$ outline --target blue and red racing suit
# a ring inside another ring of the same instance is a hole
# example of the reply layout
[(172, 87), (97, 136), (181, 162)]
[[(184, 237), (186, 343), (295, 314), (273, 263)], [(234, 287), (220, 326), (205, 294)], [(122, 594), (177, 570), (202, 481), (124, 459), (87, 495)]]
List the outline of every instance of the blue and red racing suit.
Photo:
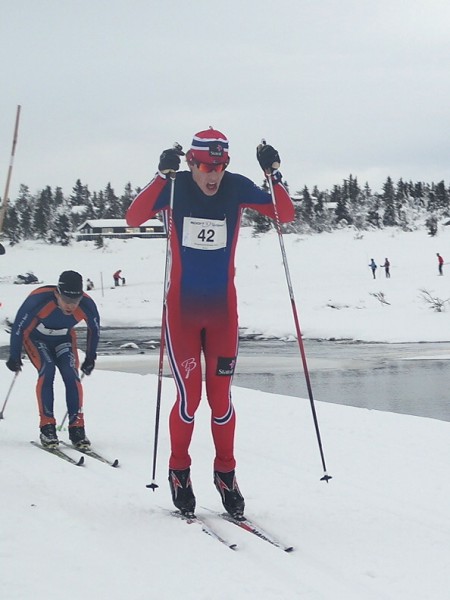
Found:
[(55, 294), (56, 286), (51, 285), (40, 287), (31, 292), (18, 310), (11, 332), (10, 357), (19, 361), (23, 346), (33, 365), (38, 371), (38, 379), (36, 389), (41, 427), (50, 424), (55, 424), (54, 411), (54, 391), (53, 386), (56, 368), (60, 371), (65, 385), (69, 426), (84, 426), (83, 405), (83, 391), (78, 372), (79, 360), (74, 326), (82, 320), (86, 322), (88, 329), (86, 351), (86, 359), (95, 361), (100, 329), (100, 320), (97, 308), (91, 297), (84, 293), (76, 310), (70, 315), (65, 315), (58, 306)]
[[(191, 465), (189, 447), (193, 430), (195, 413), (200, 403), (202, 387), (201, 351), (204, 355), (206, 392), (211, 411), (211, 425), (216, 454), (213, 469), (222, 472), (228, 472), (235, 468), (234, 447), (235, 413), (231, 399), (231, 386), (238, 350), (238, 322), (234, 257), (243, 208), (251, 208), (271, 218), (275, 217), (271, 195), (265, 192), (246, 177), (226, 171), (217, 192), (212, 196), (205, 195), (193, 180), (190, 170), (176, 174), (170, 242), (170, 271), (166, 301), (166, 348), (177, 391), (177, 398), (171, 412), (169, 422), (171, 444), (170, 469), (184, 469)], [(137, 226), (163, 210), (167, 227), (170, 204), (171, 183), (158, 174), (138, 195), (128, 210), (126, 219), (130, 226)], [(294, 209), (289, 195), (277, 178), (273, 184), (278, 215), (281, 222), (293, 221)]]

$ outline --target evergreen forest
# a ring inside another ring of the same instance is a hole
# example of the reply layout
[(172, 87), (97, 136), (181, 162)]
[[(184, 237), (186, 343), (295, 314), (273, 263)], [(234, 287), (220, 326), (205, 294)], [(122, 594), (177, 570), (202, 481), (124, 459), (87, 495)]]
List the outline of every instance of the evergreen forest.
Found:
[[(323, 191), (316, 186), (311, 190), (306, 187), (291, 194), (295, 205), (296, 220), (282, 227), (286, 233), (311, 233), (330, 232), (337, 228), (352, 227), (358, 231), (396, 227), (407, 232), (425, 226), (430, 236), (436, 235), (440, 224), (447, 224), (450, 218), (450, 190), (442, 180), (438, 183), (406, 182), (401, 179), (395, 183), (388, 176), (380, 192), (373, 192), (366, 182), (362, 187), (355, 176), (350, 175), (339, 184), (334, 185), (332, 189)], [(51, 244), (67, 245), (76, 239), (77, 229), (88, 219), (124, 218), (128, 207), (140, 190), (128, 183), (121, 194), (117, 195), (109, 182), (103, 190), (91, 192), (85, 184), (77, 180), (69, 195), (65, 195), (60, 187), (53, 188), (49, 186), (33, 195), (24, 183), (20, 186), (17, 198), (11, 198), (8, 203), (3, 231), (4, 237), (12, 246), (23, 240), (41, 240)], [(242, 224), (252, 227), (255, 235), (268, 231), (273, 225), (272, 221), (256, 212), (246, 209)], [(267, 182), (263, 181), (262, 187), (267, 189)], [(288, 182), (283, 183), (289, 189)]]

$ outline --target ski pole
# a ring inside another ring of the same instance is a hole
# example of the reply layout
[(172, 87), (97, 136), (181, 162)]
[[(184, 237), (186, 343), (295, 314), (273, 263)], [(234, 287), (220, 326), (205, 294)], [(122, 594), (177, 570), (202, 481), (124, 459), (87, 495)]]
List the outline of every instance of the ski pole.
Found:
[(4, 411), (10, 395), (15, 382), (20, 372), (20, 370), (15, 372), (13, 379), (11, 383), (5, 399), (4, 403), (0, 412), (0, 419), (4, 419)]
[(65, 414), (59, 426), (57, 426), (57, 430), (60, 431), (61, 431), (66, 420), (68, 416), (68, 411), (66, 410)]
[[(60, 424), (56, 429), (59, 431), (61, 431), (66, 420), (68, 416), (68, 410), (66, 410), (65, 414)], [(80, 379), (80, 381), (83, 380), (83, 379), (85, 375), (86, 374), (82, 373)]]
[[(174, 199), (176, 172), (170, 170), (170, 194), (169, 209), (167, 217), (167, 231), (164, 278), (163, 291), (163, 299), (161, 325), (160, 348), (158, 371), (158, 379), (155, 421), (153, 454), (152, 467), (152, 482), (146, 486), (154, 491), (159, 487), (155, 481), (156, 475), (157, 452), (158, 448), (159, 432), (160, 414), (162, 390), (166, 329), (166, 316), (167, 310), (166, 306), (167, 296), (167, 288), (169, 281), (170, 243), (172, 232), (172, 218)], [(181, 145), (175, 143), (174, 148), (181, 156), (183, 154)]]
[[(278, 169), (279, 163), (275, 163), (265, 173), (272, 199), (275, 216), (275, 221), (282, 257), (292, 310), (300, 353), (311, 407), (313, 418), (324, 474), (321, 480), (328, 482), (331, 476), (327, 474), (327, 471), (323, 449), (312, 389), (303, 341), (301, 332), (296, 304), (288, 265), (282, 230), (278, 213), (272, 179), (271, 175), (273, 170)], [(262, 144), (267, 143), (263, 139)]]

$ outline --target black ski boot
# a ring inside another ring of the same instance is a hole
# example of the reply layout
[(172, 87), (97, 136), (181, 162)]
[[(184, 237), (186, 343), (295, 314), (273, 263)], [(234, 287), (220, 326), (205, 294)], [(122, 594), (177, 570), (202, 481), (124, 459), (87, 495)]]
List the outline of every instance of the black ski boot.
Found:
[(190, 475), (190, 468), (182, 470), (169, 469), (169, 483), (174, 505), (184, 516), (193, 516), (195, 511), (196, 501), (193, 491)]
[(82, 426), (74, 426), (68, 428), (69, 436), (70, 440), (74, 446), (78, 448), (89, 449), (91, 444), (85, 433), (85, 428)]
[(55, 448), (59, 446), (59, 441), (56, 432), (56, 428), (55, 424), (48, 424), (40, 428), (40, 439), (42, 446), (49, 448)]
[(223, 505), (226, 511), (236, 520), (242, 520), (244, 516), (245, 501), (238, 487), (234, 470), (227, 472), (222, 472), (214, 471), (214, 483), (221, 496)]

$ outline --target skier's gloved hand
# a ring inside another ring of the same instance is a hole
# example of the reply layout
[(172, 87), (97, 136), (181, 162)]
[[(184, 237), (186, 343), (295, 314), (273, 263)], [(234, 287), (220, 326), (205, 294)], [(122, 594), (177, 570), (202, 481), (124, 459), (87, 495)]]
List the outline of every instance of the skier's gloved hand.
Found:
[(179, 144), (175, 144), (174, 147), (163, 151), (160, 157), (160, 161), (158, 167), (159, 172), (164, 175), (166, 175), (169, 173), (178, 171), (180, 166), (180, 156), (184, 156), (184, 152)]
[(257, 148), (257, 158), (259, 163), (261, 167), (265, 173), (271, 173), (279, 168), (280, 164), (280, 157), (277, 150), (275, 150), (272, 145), (268, 145), (263, 141)]
[(9, 358), (6, 363), (7, 368), (13, 372), (16, 372), (21, 371), (21, 366), (22, 368), (23, 364), (20, 358), (18, 359), (14, 359), (16, 358), (9, 357)]
[(81, 366), (81, 370), (85, 375), (89, 376), (92, 372), (94, 370), (95, 364), (95, 359), (88, 359), (86, 358), (82, 364)]

